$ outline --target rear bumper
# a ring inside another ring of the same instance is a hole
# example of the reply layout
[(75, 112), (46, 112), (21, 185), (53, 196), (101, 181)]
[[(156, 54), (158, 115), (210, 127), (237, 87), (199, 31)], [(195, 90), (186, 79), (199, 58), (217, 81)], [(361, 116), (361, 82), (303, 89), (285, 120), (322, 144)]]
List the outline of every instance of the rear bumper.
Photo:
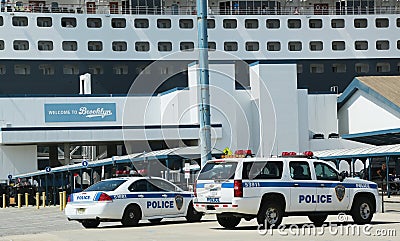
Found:
[(120, 220), (122, 217), (122, 211), (118, 210), (111, 206), (112, 203), (92, 203), (91, 205), (75, 204), (67, 204), (65, 210), (65, 214), (69, 220), (74, 220), (97, 219), (107, 219)]
[(239, 213), (249, 215), (257, 215), (259, 207), (259, 203), (258, 198), (235, 198), (230, 202), (215, 203), (207, 202), (201, 202), (197, 199), (194, 200), (193, 205), (196, 211), (205, 213), (210, 214), (233, 213)]

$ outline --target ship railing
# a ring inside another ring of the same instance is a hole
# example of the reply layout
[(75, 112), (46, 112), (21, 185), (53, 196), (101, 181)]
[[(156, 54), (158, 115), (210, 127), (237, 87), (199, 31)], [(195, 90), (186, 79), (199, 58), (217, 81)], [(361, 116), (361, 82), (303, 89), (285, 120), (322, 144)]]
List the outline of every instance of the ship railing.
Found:
[[(104, 14), (108, 15), (113, 14), (155, 15), (197, 15), (196, 8), (193, 4), (187, 6), (174, 4), (169, 6), (158, 6), (151, 8), (144, 6), (128, 7), (104, 5), (96, 5), (88, 6), (80, 4), (67, 4), (47, 5), (43, 4), (39, 5), (27, 4), (12, 5), (7, 3), (1, 3), (1, 12), (22, 12), (45, 13), (57, 13), (80, 14)], [(311, 7), (297, 6), (274, 8), (263, 8), (259, 7), (255, 8), (227, 8), (223, 9), (218, 7), (211, 7), (207, 10), (209, 15), (372, 15), (395, 14), (400, 14), (400, 6), (376, 7), (371, 8), (365, 7), (327, 7), (323, 4), (320, 6), (316, 5)]]

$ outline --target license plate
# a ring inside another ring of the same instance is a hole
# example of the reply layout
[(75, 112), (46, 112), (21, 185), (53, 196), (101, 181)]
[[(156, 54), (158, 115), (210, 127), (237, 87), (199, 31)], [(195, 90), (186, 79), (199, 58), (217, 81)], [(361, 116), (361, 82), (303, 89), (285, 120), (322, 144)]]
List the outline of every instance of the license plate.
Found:
[(78, 208), (77, 210), (77, 214), (84, 214), (85, 212), (85, 208)]
[(218, 203), (220, 202), (220, 199), (218, 198), (207, 198), (207, 202)]

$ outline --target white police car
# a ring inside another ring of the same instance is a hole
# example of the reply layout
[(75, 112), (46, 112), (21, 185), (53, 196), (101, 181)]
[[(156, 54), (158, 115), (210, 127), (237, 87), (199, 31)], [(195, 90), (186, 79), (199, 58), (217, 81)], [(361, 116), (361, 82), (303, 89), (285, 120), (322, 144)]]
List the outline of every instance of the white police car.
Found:
[(65, 210), (65, 214), (69, 220), (75, 220), (81, 222), (84, 227), (89, 228), (94, 228), (98, 226), (101, 221), (121, 221), (124, 226), (134, 226), (138, 224), (139, 220), (146, 219), (154, 223), (160, 222), (162, 218), (181, 217), (185, 217), (190, 222), (200, 221), (203, 214), (196, 211), (193, 207), (193, 193), (184, 191), (175, 185), (163, 179), (154, 177), (121, 177), (101, 181), (91, 186), (82, 192), (73, 194), (68, 197), (68, 202)]
[(292, 215), (307, 216), (315, 225), (321, 226), (329, 214), (337, 214), (343, 212), (351, 215), (356, 224), (370, 223), (374, 213), (380, 210), (378, 191), (376, 183), (354, 178), (346, 178), (327, 162), (303, 157), (278, 157), (276, 158), (237, 158), (213, 160), (209, 161), (202, 169), (198, 176), (195, 193), (194, 206), (198, 212), (215, 213), (219, 224), (226, 228), (235, 228), (243, 218), (248, 221), (256, 217), (259, 224), (268, 227), (277, 227), (281, 222), (283, 217)]

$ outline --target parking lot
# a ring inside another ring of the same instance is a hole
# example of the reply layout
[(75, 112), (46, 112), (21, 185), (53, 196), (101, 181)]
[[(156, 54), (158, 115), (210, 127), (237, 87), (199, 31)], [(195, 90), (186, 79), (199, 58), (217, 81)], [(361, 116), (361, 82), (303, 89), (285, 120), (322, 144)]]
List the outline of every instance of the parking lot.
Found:
[(98, 229), (84, 229), (78, 222), (68, 222), (64, 215), (58, 208), (53, 206), (39, 209), (32, 207), (0, 209), (0, 241), (19, 240), (23, 241), (44, 240), (55, 241), (78, 240), (93, 240), (97, 241), (106, 240), (160, 240), (164, 241), (173, 240), (185, 240), (190, 238), (191, 241), (202, 240), (265, 240), (269, 239), (278, 240), (292, 239), (303, 240), (337, 240), (350, 237), (354, 240), (363, 240), (367, 237), (371, 237), (375, 240), (397, 240), (400, 235), (400, 196), (390, 198), (385, 204), (386, 213), (376, 214), (371, 225), (359, 226), (353, 224), (350, 216), (329, 216), (325, 227), (321, 228), (310, 227), (310, 223), (307, 217), (289, 217), (284, 219), (283, 224), (280, 228), (272, 232), (258, 229), (257, 223), (253, 220), (249, 222), (243, 220), (236, 230), (226, 230), (219, 226), (214, 215), (205, 216), (201, 223), (188, 223), (183, 219), (167, 219), (158, 224), (151, 224), (146, 221), (141, 221), (138, 227), (124, 227), (119, 223), (102, 223)]

